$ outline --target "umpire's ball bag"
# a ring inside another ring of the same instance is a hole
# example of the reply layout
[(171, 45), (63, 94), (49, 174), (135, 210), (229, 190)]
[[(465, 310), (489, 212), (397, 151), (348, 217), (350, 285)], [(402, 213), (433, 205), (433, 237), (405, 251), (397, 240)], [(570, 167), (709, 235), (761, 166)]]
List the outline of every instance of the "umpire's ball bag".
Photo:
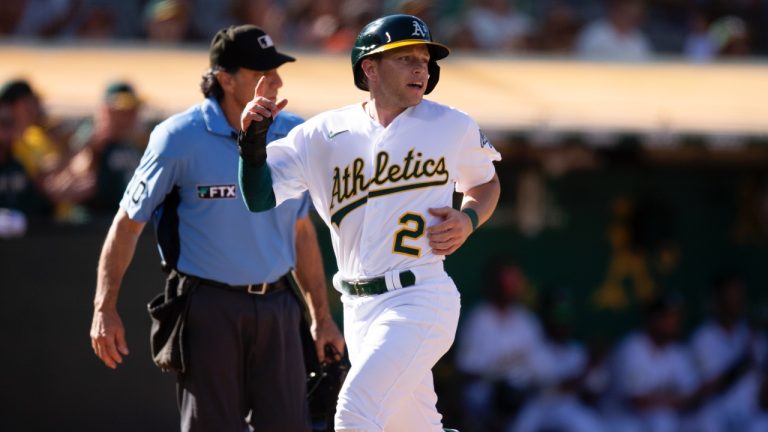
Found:
[(194, 290), (194, 284), (189, 279), (172, 270), (167, 277), (164, 293), (160, 293), (148, 303), (148, 312), (152, 321), (150, 335), (151, 351), (154, 363), (162, 370), (166, 372), (175, 372), (184, 373), (186, 365), (184, 342), (184, 332), (186, 316), (189, 308), (191, 294)]

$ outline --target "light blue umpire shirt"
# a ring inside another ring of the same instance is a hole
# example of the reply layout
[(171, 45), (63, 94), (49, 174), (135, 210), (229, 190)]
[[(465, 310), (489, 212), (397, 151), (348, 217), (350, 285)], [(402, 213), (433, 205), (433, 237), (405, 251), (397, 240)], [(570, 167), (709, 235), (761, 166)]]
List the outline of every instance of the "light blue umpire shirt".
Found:
[[(244, 204), (238, 184), (238, 151), (235, 131), (229, 125), (220, 106), (213, 97), (160, 123), (151, 134), (147, 148), (119, 204), (132, 220), (144, 222), (153, 221), (163, 265), (168, 268), (175, 268), (183, 273), (234, 285), (273, 282), (295, 266), (295, 224), (297, 219), (307, 215), (310, 203), (308, 196), (287, 201), (276, 208), (262, 213), (251, 213)], [(268, 131), (268, 142), (281, 138), (304, 120), (293, 114), (281, 111)]]

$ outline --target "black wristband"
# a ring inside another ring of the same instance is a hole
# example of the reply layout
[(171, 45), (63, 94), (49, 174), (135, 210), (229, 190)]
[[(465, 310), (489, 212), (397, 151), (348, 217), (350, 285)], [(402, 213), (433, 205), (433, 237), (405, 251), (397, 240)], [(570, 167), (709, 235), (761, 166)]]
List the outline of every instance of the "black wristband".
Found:
[(273, 120), (270, 116), (260, 121), (252, 121), (247, 130), (238, 132), (237, 142), (240, 156), (243, 160), (256, 167), (261, 167), (266, 161), (266, 156), (267, 132)]
[(465, 208), (461, 210), (461, 211), (469, 216), (471, 221), (473, 231), (477, 229), (479, 219), (477, 214), (475, 210), (471, 208)]

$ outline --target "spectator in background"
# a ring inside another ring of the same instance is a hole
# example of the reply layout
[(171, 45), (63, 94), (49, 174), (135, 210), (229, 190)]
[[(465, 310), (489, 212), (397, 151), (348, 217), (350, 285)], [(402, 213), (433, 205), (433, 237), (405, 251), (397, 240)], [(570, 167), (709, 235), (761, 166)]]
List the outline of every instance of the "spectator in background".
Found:
[(39, 183), (60, 165), (63, 153), (61, 146), (47, 131), (46, 118), (40, 99), (26, 80), (22, 79), (14, 79), (4, 84), (0, 90), (0, 101), (10, 105), (14, 124), (13, 135), (14, 141), (12, 149), (14, 156), (22, 165), (30, 177)]
[(652, 49), (647, 38), (640, 28), (644, 15), (644, 4), (642, 0), (608, 0), (608, 9), (606, 18), (596, 20), (591, 23), (579, 34), (577, 42), (577, 53), (579, 57), (592, 60), (627, 61), (646, 61), (652, 58)]
[(675, 296), (665, 295), (651, 302), (645, 313), (645, 325), (643, 329), (627, 336), (618, 349), (613, 360), (613, 382), (617, 406), (608, 407), (607, 429), (616, 432), (678, 432), (683, 430), (682, 410), (690, 408), (695, 398), (698, 384), (689, 352), (677, 342), (681, 328), (682, 310), (681, 300)]
[(107, 86), (103, 102), (92, 121), (84, 123), (77, 131), (70, 142), (70, 149), (80, 148), (79, 153), (86, 152), (90, 154), (97, 173), (97, 191), (88, 205), (92, 210), (114, 212), (139, 162), (147, 135), (146, 131), (142, 129), (139, 120), (141, 100), (131, 84), (119, 80)]
[(545, 384), (540, 394), (526, 404), (515, 423), (513, 432), (535, 432), (546, 431), (571, 432), (603, 432), (604, 428), (596, 414), (592, 409), (581, 402), (580, 398), (584, 385), (584, 381), (590, 371), (587, 352), (582, 345), (570, 336), (573, 317), (571, 302), (563, 290), (546, 293), (541, 302), (540, 315), (546, 334), (546, 338), (537, 361), (542, 369), (546, 367)]
[(95, 6), (85, 10), (82, 17), (76, 25), (74, 32), (75, 36), (80, 39), (94, 41), (100, 40), (104, 41), (112, 39), (116, 33), (116, 21), (119, 21), (109, 8), (103, 7)]
[[(210, 40), (216, 34), (219, 29), (224, 28), (239, 21), (242, 17), (233, 16), (234, 6), (234, 0), (186, 0), (191, 8), (194, 12), (191, 17), (193, 32), (205, 40)], [(290, 4), (295, 0), (288, 0)], [(277, 0), (282, 2), (284, 0)]]
[(573, 52), (575, 48), (575, 41), (581, 24), (576, 10), (567, 2), (563, 1), (553, 1), (550, 7), (545, 10), (543, 16), (537, 25), (535, 30), (531, 36), (530, 46), (532, 50), (552, 53), (565, 54), (569, 54)]
[(8, 101), (0, 100), (0, 238), (24, 235), (28, 218), (47, 215), (49, 208), (48, 203), (43, 194), (38, 191), (36, 184), (13, 154), (12, 149), (14, 138), (14, 119), (12, 106)]
[[(361, 28), (378, 17), (377, 8), (364, 0), (346, 0), (344, 6), (341, 11), (339, 26), (335, 32), (325, 40), (323, 46), (325, 51), (331, 53), (349, 53), (354, 43)], [(398, 12), (408, 14), (407, 12)]]
[(332, 0), (297, 0), (289, 11), (289, 20), (290, 30), (284, 31), (284, 35), (289, 43), (309, 48), (319, 48), (326, 52), (334, 53), (349, 52), (357, 36), (360, 29), (378, 14), (378, 7), (362, 0), (345, 0), (340, 2)]
[(4, 1), (0, 3), (0, 35), (6, 36), (13, 35), (13, 34), (24, 11), (25, 5), (23, 2), (15, 1)]
[(145, 6), (144, 13), (146, 38), (149, 42), (156, 43), (173, 44), (197, 39), (192, 31), (191, 22), (191, 17), (192, 11), (185, 0), (152, 0)]
[(279, 44), (283, 42), (285, 38), (283, 34), (286, 28), (287, 12), (285, 7), (281, 1), (277, 0), (235, 0), (232, 7), (233, 13), (233, 17), (237, 20), (239, 24), (250, 24), (259, 26), (268, 34), (272, 37), (274, 42)]
[(660, 53), (678, 55), (683, 52), (683, 48), (690, 25), (691, 12), (697, 9), (690, 0), (646, 0), (647, 11), (643, 27), (645, 33), (654, 49), (655, 53)]
[(605, 0), (537, 0), (534, 2), (526, 2), (526, 10), (536, 22), (543, 21), (550, 10), (559, 8), (563, 6), (573, 11), (576, 15), (576, 19), (579, 23), (590, 22), (604, 15), (604, 7)]
[(61, 35), (63, 30), (72, 24), (81, 10), (81, 2), (74, 0), (26, 0), (10, 1), (6, 0), (4, 3), (16, 4), (8, 7), (8, 12), (13, 13), (15, 25), (10, 33), (15, 36), (31, 38), (49, 38)]
[(0, 34), (13, 35), (24, 38), (50, 37), (77, 38), (92, 40), (106, 40), (114, 38), (136, 38), (139, 34), (141, 8), (145, 1), (104, 0), (13, 0), (0, 2)]
[(468, 32), (468, 36), (473, 39), (475, 48), (488, 51), (494, 50), (517, 51), (525, 50), (529, 44), (529, 38), (533, 29), (533, 23), (530, 18), (517, 10), (510, 0), (472, 0), (466, 14), (464, 26)]
[(760, 368), (766, 362), (766, 342), (762, 335), (750, 326), (744, 314), (745, 287), (743, 281), (735, 277), (727, 277), (716, 282), (712, 289), (713, 317), (701, 325), (692, 337), (691, 344), (695, 364), (704, 384), (706, 398), (702, 409), (699, 430), (705, 432), (747, 431), (757, 419), (760, 413), (758, 398), (762, 378)]
[(745, 56), (750, 53), (749, 36), (746, 24), (741, 18), (734, 16), (724, 16), (710, 22), (703, 12), (694, 12), (691, 18), (691, 28), (685, 42), (684, 55), (691, 60), (698, 62), (706, 62), (714, 60), (720, 57)]
[(326, 40), (332, 37), (341, 27), (341, 22), (340, 18), (344, 3), (333, 0), (298, 0), (291, 12), (291, 17), (289, 21), (294, 25), (290, 35), (292, 38), (291, 43), (308, 48), (323, 48)]
[(397, 14), (398, 13), (417, 16), (427, 23), (436, 23), (439, 19), (437, 11), (437, 2), (440, 0), (397, 0), (390, 2), (390, 4), (384, 7), (385, 13)]
[(100, 0), (81, 0), (86, 5), (82, 8), (86, 11), (80, 14), (80, 19), (75, 27), (75, 33), (89, 33), (93, 39), (95, 34), (104, 34), (109, 33), (111, 37), (121, 39), (136, 39), (142, 34), (142, 11), (148, 1)]
[(463, 396), (466, 415), (464, 420), (465, 430), (486, 432), (504, 430), (520, 408), (532, 395), (547, 367), (537, 360), (542, 347), (543, 339), (538, 320), (522, 303), (526, 282), (522, 269), (516, 264), (508, 260), (499, 260), (489, 265), (484, 282), (488, 297), (479, 303), (470, 313), (459, 332), (458, 349), (456, 356), (457, 368), (465, 377)]
[(717, 56), (718, 47), (709, 30), (709, 20), (703, 12), (695, 10), (690, 14), (689, 27), (689, 31), (684, 42), (683, 53), (685, 57), (695, 62), (706, 62), (714, 60)]
[[(86, 214), (111, 213), (115, 212), (119, 202), (141, 158), (141, 143), (146, 139), (139, 127), (139, 111), (141, 102), (133, 87), (127, 82), (118, 81), (109, 85), (106, 89), (104, 99), (93, 118), (85, 121), (77, 130), (70, 141), (70, 148), (75, 154), (69, 161), (66, 167), (49, 182), (48, 189), (55, 190), (62, 201), (85, 206)], [(65, 219), (80, 218), (82, 209), (70, 207), (67, 211), (76, 213), (59, 216)]]

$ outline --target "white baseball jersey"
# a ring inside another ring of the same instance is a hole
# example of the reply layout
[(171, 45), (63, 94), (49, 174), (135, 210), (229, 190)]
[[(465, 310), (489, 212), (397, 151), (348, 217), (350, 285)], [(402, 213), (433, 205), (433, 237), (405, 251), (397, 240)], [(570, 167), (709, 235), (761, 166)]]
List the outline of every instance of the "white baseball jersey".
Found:
[(296, 128), (285, 138), (272, 142), (266, 149), (277, 203), (309, 191), (316, 209), (330, 229), (340, 276), (346, 279), (377, 277), (388, 271), (439, 262), (444, 258), (431, 252), (425, 232), (426, 228), (440, 222), (428, 212), (429, 208), (451, 206), (454, 189), (463, 192), (491, 180), (496, 172), (491, 161), (500, 160), (500, 156), (470, 117), (459, 111), (424, 99), (420, 104), (403, 111), (389, 126), (384, 127), (369, 117), (360, 103), (318, 115)]
[(764, 356), (765, 347), (762, 338), (756, 336), (745, 321), (738, 322), (730, 331), (715, 321), (707, 321), (699, 327), (692, 337), (691, 346), (697, 367), (704, 380), (711, 380), (723, 373), (731, 366), (738, 361), (740, 356), (753, 352), (758, 355), (758, 361)]
[(736, 420), (741, 421), (745, 425), (757, 420), (760, 409), (757, 403), (762, 377), (759, 370), (759, 365), (764, 364), (766, 351), (765, 341), (759, 333), (755, 333), (745, 321), (738, 322), (732, 329), (726, 329), (715, 320), (709, 320), (700, 326), (694, 334), (691, 341), (691, 347), (697, 368), (704, 381), (712, 380), (724, 373), (745, 355), (752, 355), (758, 366), (747, 372), (722, 393), (706, 401), (699, 414), (701, 422), (717, 427), (703, 430), (725, 430), (725, 425), (732, 423)]
[(456, 360), (457, 366), (461, 371), (491, 378), (505, 377), (512, 384), (522, 387), (537, 385), (547, 380), (553, 366), (544, 353), (544, 340), (538, 319), (523, 306), (513, 306), (500, 313), (496, 307), (488, 303), (481, 303), (470, 313), (460, 334)]
[(584, 348), (576, 341), (559, 342), (549, 339), (543, 343), (540, 355), (533, 361), (540, 361), (544, 357), (544, 364), (550, 369), (546, 375), (549, 380), (537, 395), (524, 405), (521, 411), (514, 420), (512, 429), (516, 432), (533, 432), (545, 430), (554, 430), (566, 432), (601, 432), (605, 430), (601, 420), (591, 408), (581, 402), (576, 391), (563, 390), (560, 385), (570, 379), (581, 375), (587, 367), (588, 356)]
[(623, 397), (630, 397), (650, 395), (656, 393), (665, 393), (679, 395), (686, 395), (694, 390), (698, 382), (689, 353), (682, 345), (675, 343), (662, 347), (657, 347), (643, 331), (628, 336), (620, 347), (618, 352), (617, 373), (618, 385)]
[[(679, 396), (688, 396), (696, 389), (698, 382), (690, 356), (685, 347), (677, 343), (671, 343), (662, 347), (656, 346), (645, 332), (638, 332), (628, 335), (618, 348), (613, 360), (616, 400), (607, 399), (606, 429), (612, 431), (636, 431), (665, 432), (680, 431), (683, 422), (682, 413), (668, 406), (656, 406), (637, 412), (626, 403), (630, 398), (663, 394)], [(609, 406), (618, 401), (624, 401), (620, 406)]]

